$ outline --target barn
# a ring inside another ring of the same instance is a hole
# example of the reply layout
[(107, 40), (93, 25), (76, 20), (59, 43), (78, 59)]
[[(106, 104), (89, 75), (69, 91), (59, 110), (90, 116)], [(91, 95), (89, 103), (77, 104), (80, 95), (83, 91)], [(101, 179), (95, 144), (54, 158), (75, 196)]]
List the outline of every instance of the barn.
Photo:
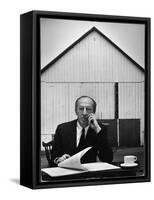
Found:
[(145, 78), (144, 73), (144, 69), (130, 57), (105, 35), (95, 27), (93, 27), (83, 35), (46, 66), (41, 71), (41, 140), (46, 142), (51, 140), (51, 136), (53, 135), (58, 124), (71, 120), (76, 118), (74, 107), (75, 100), (82, 95), (88, 95), (95, 99), (97, 103), (96, 115), (98, 120), (106, 125), (109, 131), (108, 132), (109, 141), (113, 147), (129, 147), (144, 146), (144, 82)]

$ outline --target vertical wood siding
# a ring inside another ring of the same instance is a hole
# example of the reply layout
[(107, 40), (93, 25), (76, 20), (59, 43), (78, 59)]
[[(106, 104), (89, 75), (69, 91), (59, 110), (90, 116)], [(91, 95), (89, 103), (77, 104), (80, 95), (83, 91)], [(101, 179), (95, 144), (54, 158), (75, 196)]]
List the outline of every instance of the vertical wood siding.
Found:
[(113, 119), (114, 117), (114, 90), (113, 83), (99, 84), (100, 83), (95, 84), (87, 83), (73, 83), (75, 84), (65, 83), (66, 84), (56, 83), (54, 84), (42, 82), (41, 85), (41, 133), (47, 135), (45, 134), (49, 134), (54, 133), (56, 128), (59, 123), (62, 123), (76, 118), (75, 109), (75, 102), (77, 98), (83, 95), (87, 95), (90, 96), (96, 100), (97, 104), (97, 110), (96, 114), (98, 119), (103, 119), (101, 118), (109, 119)]
[(93, 32), (81, 41), (49, 68), (42, 74), (42, 80), (50, 82), (109, 82), (130, 82), (143, 81), (144, 79), (142, 70), (140, 70), (128, 59), (113, 46), (101, 36), (97, 32)]

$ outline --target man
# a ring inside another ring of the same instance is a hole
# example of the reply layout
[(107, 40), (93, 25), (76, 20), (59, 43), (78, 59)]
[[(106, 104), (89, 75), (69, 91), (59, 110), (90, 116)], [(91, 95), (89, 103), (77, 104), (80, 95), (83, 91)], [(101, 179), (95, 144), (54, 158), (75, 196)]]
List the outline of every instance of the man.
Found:
[(96, 162), (96, 158), (98, 157), (101, 161), (106, 162), (111, 162), (113, 158), (113, 154), (111, 148), (110, 148), (108, 143), (107, 138), (106, 128), (102, 125), (97, 122), (95, 114), (96, 110), (96, 102), (90, 97), (86, 96), (82, 96), (76, 100), (75, 105), (75, 111), (77, 116), (77, 120), (75, 120), (65, 123), (62, 124), (57, 127), (54, 139), (53, 147), (51, 153), (52, 166), (56, 166), (59, 163), (80, 151), (85, 148), (88, 147), (92, 146), (92, 148), (81, 158), (81, 162), (83, 163)]

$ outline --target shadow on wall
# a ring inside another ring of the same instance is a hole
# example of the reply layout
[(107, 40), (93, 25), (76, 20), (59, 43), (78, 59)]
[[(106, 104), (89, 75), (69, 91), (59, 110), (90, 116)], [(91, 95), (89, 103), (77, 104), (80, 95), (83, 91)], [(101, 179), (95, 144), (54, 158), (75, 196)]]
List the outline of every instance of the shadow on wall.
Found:
[[(111, 147), (118, 147), (122, 148), (125, 147), (125, 148), (132, 147), (139, 147), (140, 145), (140, 119), (118, 119), (119, 124), (118, 122), (117, 124), (117, 119), (105, 119), (101, 120), (98, 120), (98, 121), (106, 126), (107, 130), (109, 143)], [(119, 147), (118, 145), (118, 135), (119, 135)], [(119, 134), (117, 132), (117, 130), (119, 130)], [(120, 125), (119, 126), (119, 127), (116, 126)]]

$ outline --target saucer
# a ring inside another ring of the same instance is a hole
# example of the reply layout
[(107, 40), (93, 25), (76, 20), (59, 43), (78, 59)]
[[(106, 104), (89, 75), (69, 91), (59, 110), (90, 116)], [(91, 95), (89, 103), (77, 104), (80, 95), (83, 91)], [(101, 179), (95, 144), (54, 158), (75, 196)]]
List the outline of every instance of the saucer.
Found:
[(123, 163), (119, 165), (122, 167), (133, 167), (138, 166), (138, 163), (134, 163), (130, 164)]

